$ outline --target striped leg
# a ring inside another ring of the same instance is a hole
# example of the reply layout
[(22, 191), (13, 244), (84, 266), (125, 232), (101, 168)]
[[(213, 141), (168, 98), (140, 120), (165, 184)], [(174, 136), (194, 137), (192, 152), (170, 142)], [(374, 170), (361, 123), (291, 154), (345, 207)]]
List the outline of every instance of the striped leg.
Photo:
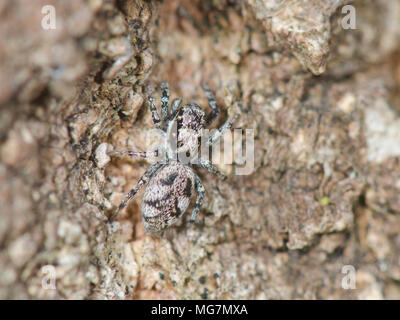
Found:
[(127, 206), (129, 202), (137, 193), (144, 185), (146, 185), (154, 173), (165, 164), (165, 161), (160, 161), (150, 166), (139, 180), (135, 186), (126, 194), (124, 199), (119, 206), (111, 216), (110, 219), (111, 221), (115, 219), (118, 215), (119, 212)]
[(171, 113), (169, 119), (170, 120), (174, 119), (177, 113), (182, 102), (182, 100), (181, 98), (177, 98), (173, 100), (171, 109)]
[(150, 95), (147, 102), (148, 104), (148, 108), (149, 108), (151, 112), (154, 125), (157, 129), (163, 129), (163, 123), (162, 123), (156, 107), (154, 103), (154, 100)]
[(164, 80), (161, 84), (161, 107), (162, 119), (165, 123), (166, 122), (168, 118), (169, 100), (169, 90), (168, 83), (165, 81)]
[(204, 159), (200, 157), (199, 159), (198, 157), (198, 165), (208, 170), (208, 172), (212, 173), (219, 176), (222, 180), (224, 180), (226, 179), (226, 175), (220, 171), (208, 160)]
[(191, 216), (190, 220), (191, 222), (195, 222), (196, 220), (202, 204), (203, 202), (204, 197), (205, 193), (205, 189), (199, 177), (196, 174), (195, 179), (195, 184), (197, 192), (197, 196), (193, 210)]
[(202, 86), (204, 91), (210, 107), (212, 111), (211, 112), (207, 117), (207, 124), (208, 124), (212, 123), (213, 119), (214, 121), (218, 115), (220, 111), (218, 107), (217, 106), (214, 96), (211, 90), (206, 83), (202, 82)]
[(207, 142), (207, 145), (211, 145), (221, 139), (221, 138), (225, 133), (231, 129), (234, 121), (238, 118), (239, 114), (235, 114), (233, 118), (229, 120), (229, 119), (210, 137)]
[(114, 151), (107, 154), (111, 156), (123, 157), (142, 158), (147, 159), (145, 158), (157, 157), (158, 155), (158, 150), (154, 151), (135, 151), (126, 150), (122, 151)]

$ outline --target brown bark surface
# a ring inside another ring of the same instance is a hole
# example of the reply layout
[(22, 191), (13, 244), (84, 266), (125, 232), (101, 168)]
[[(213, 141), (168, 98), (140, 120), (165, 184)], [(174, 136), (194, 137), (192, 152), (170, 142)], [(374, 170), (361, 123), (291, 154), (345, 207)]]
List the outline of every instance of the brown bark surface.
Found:
[[(400, 299), (400, 27), (400, 3), (396, 0), (169, 0), (159, 1), (125, 0), (23, 1), (5, 0), (0, 4), (0, 298), (5, 299), (159, 299)], [(211, 87), (222, 110), (217, 125), (223, 124), (229, 114), (240, 113), (235, 128), (253, 129), (255, 133), (254, 173), (244, 176), (234, 175), (235, 165), (216, 165), (229, 176), (224, 182), (202, 169), (197, 170), (208, 191), (197, 223), (189, 223), (190, 213), (160, 238), (146, 235), (140, 218), (141, 192), (120, 215), (117, 221), (108, 224), (107, 218), (148, 167), (148, 161), (108, 158), (104, 150), (148, 150), (154, 141), (148, 133), (152, 126), (151, 116), (146, 106), (148, 86), (159, 103), (159, 84), (163, 79), (169, 81), (172, 98), (183, 97), (184, 101), (196, 100), (208, 109), (200, 84), (203, 80)], [(343, 6), (350, 3), (356, 10), (356, 30), (344, 30), (341, 25)], [(44, 30), (41, 26), (43, 5), (53, 5), (56, 10), (56, 30)], [(356, 269), (356, 289), (342, 289), (342, 267), (350, 264)], [(56, 271), (54, 290), (42, 287), (47, 275), (43, 267), (49, 265)]]

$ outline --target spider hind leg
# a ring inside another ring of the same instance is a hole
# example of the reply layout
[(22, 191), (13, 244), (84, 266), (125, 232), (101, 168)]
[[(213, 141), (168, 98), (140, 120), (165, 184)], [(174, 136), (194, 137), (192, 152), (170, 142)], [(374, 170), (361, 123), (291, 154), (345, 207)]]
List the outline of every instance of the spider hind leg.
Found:
[(157, 170), (165, 163), (164, 161), (160, 161), (150, 166), (145, 172), (133, 188), (126, 194), (124, 199), (121, 202), (119, 206), (114, 212), (111, 216), (109, 220), (112, 221), (116, 218), (121, 210), (125, 208), (128, 204), (135, 196), (142, 187), (148, 183), (150, 179)]
[(195, 184), (197, 192), (197, 196), (193, 210), (191, 216), (190, 220), (191, 222), (195, 222), (196, 220), (202, 204), (203, 202), (204, 197), (205, 193), (205, 189), (198, 175), (196, 175), (195, 178)]

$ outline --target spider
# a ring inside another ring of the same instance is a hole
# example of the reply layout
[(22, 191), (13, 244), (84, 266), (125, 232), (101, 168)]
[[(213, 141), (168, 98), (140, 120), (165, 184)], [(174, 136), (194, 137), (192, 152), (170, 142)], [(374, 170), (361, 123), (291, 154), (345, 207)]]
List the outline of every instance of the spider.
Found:
[[(197, 103), (192, 102), (181, 107), (182, 99), (178, 98), (174, 99), (169, 110), (169, 90), (167, 82), (161, 82), (161, 118), (150, 94), (148, 98), (147, 105), (151, 112), (154, 126), (163, 131), (164, 144), (161, 148), (163, 153), (162, 159), (148, 168), (136, 184), (125, 197), (110, 219), (115, 218), (118, 214), (138, 192), (143, 186), (147, 185), (142, 198), (142, 219), (146, 233), (159, 234), (172, 225), (184, 214), (189, 205), (195, 189), (197, 194), (190, 221), (194, 222), (197, 217), (205, 195), (205, 189), (199, 177), (193, 169), (192, 165), (196, 164), (206, 169), (211, 173), (218, 175), (222, 179), (227, 178), (210, 161), (199, 156), (197, 151), (200, 144), (200, 139), (205, 128), (215, 120), (220, 112), (210, 88), (203, 82), (202, 86), (212, 112), (207, 115)], [(228, 120), (207, 139), (207, 147), (211, 146), (221, 138), (231, 127), (238, 114)], [(114, 155), (147, 158), (158, 155), (159, 150), (150, 152), (130, 151), (115, 152)], [(183, 153), (189, 161), (180, 161)]]

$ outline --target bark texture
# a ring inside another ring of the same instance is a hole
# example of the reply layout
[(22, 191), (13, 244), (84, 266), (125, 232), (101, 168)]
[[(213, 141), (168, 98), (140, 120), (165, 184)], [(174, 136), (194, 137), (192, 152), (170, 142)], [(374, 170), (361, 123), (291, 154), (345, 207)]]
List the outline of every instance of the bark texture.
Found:
[[(5, 0), (0, 8), (0, 299), (38, 298), (61, 299), (333, 299), (400, 298), (400, 33), (400, 3), (396, 0), (170, 0), (160, 1), (126, 0), (23, 1)], [(255, 133), (254, 173), (246, 176), (234, 175), (234, 165), (218, 165), (230, 177), (222, 182), (202, 169), (198, 171), (207, 190), (206, 200), (196, 224), (189, 223), (190, 214), (185, 215), (177, 226), (168, 230), (162, 238), (145, 235), (140, 214), (141, 193), (121, 214), (116, 222), (108, 223), (107, 218), (148, 167), (147, 161), (109, 158), (106, 150), (148, 150), (157, 138), (150, 133), (153, 121), (145, 103), (150, 86), (158, 99), (161, 80), (169, 81), (172, 96), (207, 104), (199, 83), (204, 79), (212, 89), (223, 111), (218, 121), (221, 125), (229, 114), (240, 113), (235, 128), (253, 129)], [(44, 30), (41, 26), (43, 5), (53, 5), (56, 10), (56, 30)], [(350, 3), (356, 10), (356, 30), (342, 29), (342, 7)], [(342, 286), (344, 265), (353, 265), (356, 271), (356, 289), (346, 291)], [(49, 275), (44, 267), (50, 265), (55, 272), (55, 289), (48, 289)]]

